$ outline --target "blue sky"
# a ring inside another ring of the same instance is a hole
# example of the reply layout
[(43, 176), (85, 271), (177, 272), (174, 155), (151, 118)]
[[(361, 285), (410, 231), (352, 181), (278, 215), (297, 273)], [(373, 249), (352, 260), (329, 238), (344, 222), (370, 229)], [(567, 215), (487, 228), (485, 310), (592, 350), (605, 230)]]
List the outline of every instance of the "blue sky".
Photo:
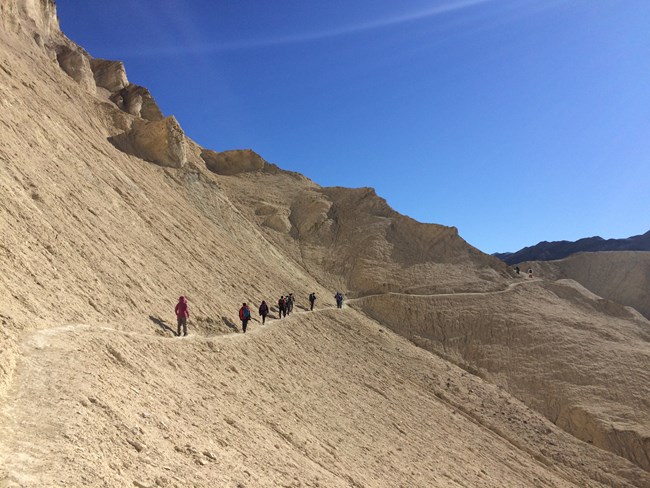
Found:
[(219, 150), (251, 148), (282, 168), (301, 172), (323, 186), (372, 187), (395, 209), (420, 221), (456, 226), (464, 239), (485, 252), (510, 251), (545, 240), (571, 240), (594, 235), (610, 238), (642, 234), (650, 229), (650, 1), (640, 0), (113, 0), (109, 2), (57, 0), (61, 29), (94, 57), (124, 60), (130, 81), (148, 87), (165, 114), (174, 114), (188, 135), (204, 147)]

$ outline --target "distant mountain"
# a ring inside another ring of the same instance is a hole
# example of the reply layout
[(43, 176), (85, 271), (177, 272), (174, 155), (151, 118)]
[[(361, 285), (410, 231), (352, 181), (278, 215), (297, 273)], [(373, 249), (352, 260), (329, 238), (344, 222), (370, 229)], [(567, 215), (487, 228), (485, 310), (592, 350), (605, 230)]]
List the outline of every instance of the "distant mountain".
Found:
[(618, 251), (650, 251), (650, 230), (644, 234), (622, 239), (604, 239), (598, 236), (580, 239), (574, 242), (570, 241), (552, 241), (554, 242), (543, 241), (533, 246), (526, 247), (516, 252), (496, 253), (493, 255), (510, 265), (528, 261), (545, 261), (562, 259), (576, 253), (581, 252)]

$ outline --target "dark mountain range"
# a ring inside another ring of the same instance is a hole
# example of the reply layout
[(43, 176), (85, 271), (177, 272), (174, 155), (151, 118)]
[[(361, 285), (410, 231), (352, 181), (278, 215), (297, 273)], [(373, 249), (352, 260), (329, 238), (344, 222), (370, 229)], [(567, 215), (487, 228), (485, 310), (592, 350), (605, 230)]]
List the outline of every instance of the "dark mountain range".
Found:
[(518, 251), (510, 253), (496, 253), (493, 255), (510, 265), (528, 261), (546, 261), (562, 259), (570, 255), (581, 252), (618, 251), (650, 251), (650, 230), (644, 234), (622, 239), (604, 239), (598, 236), (586, 238), (575, 241), (552, 241), (554, 242), (543, 241), (533, 246), (526, 247)]

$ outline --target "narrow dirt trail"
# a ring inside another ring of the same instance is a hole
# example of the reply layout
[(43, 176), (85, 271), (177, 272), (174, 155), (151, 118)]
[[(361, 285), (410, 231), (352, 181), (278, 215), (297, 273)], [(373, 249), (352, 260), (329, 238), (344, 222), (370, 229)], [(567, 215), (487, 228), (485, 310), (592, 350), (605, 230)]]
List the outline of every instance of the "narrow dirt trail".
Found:
[[(41, 418), (40, 413), (45, 409), (50, 410), (63, 400), (63, 379), (77, 349), (77, 339), (69, 340), (68, 336), (89, 329), (102, 330), (134, 337), (151, 337), (151, 335), (127, 330), (116, 330), (108, 327), (79, 324), (70, 324), (35, 330), (26, 334), (21, 343), (21, 354), (13, 384), (0, 408), (0, 474), (19, 483), (30, 483), (30, 471), (35, 473), (46, 468), (48, 453), (40, 446), (28, 440), (50, 435), (61, 427), (55, 418)], [(267, 334), (275, 324), (290, 323), (307, 314), (317, 314), (337, 309), (333, 306), (317, 307), (313, 310), (297, 309), (284, 318), (268, 318), (264, 326), (257, 317), (252, 320), (245, 335), (241, 331), (219, 335), (203, 336), (192, 332), (191, 322), (189, 338), (170, 338), (181, 341), (241, 341), (244, 337)], [(526, 281), (510, 284), (506, 289), (494, 292), (420, 295), (393, 293), (371, 295), (347, 300), (347, 304), (378, 296), (392, 295), (450, 297), (455, 296), (481, 296), (505, 293), (516, 287), (530, 283)]]
[[(246, 332), (205, 335), (191, 326), (187, 339), (101, 325), (72, 324), (30, 331), (23, 336), (15, 379), (0, 409), (0, 488), (43, 486), (128, 486), (120, 481), (146, 469), (148, 475), (136, 474), (135, 479), (154, 479), (153, 472), (163, 473), (163, 480), (176, 470), (178, 483), (163, 486), (187, 486), (197, 467), (175, 465), (178, 456), (191, 456), (191, 462), (221, 463), (196, 486), (240, 486), (219, 484), (223, 471), (239, 465), (237, 477), (244, 479), (252, 473), (236, 458), (246, 455), (246, 444), (265, 435), (276, 440), (260, 439), (267, 447), (257, 473), (271, 462), (277, 463), (278, 477), (288, 476), (283, 456), (311, 465), (332, 486), (357, 486), (353, 480), (367, 472), (343, 461), (373, 448), (373, 456), (385, 456), (393, 439), (384, 446), (379, 439), (386, 430), (405, 440), (399, 455), (386, 457), (395, 463), (413, 447), (413, 456), (432, 440), (460, 436), (454, 443), (445, 441), (437, 448), (451, 466), (476, 455), (462, 447), (478, 437), (484, 442), (498, 446), (496, 457), (510, 457), (512, 464), (498, 467), (501, 476), (520, 478), (519, 487), (533, 482), (528, 473), (534, 472), (539, 486), (574, 486), (575, 479), (583, 479), (582, 486), (601, 486), (584, 478), (569, 466), (547, 469), (547, 461), (540, 461), (537, 444), (555, 450), (554, 437), (544, 433), (531, 445), (480, 410), (498, 399), (500, 414), (515, 407), (507, 396), (448, 366), (438, 366), (445, 374), (430, 385), (432, 366), (441, 360), (406, 343), (401, 337), (391, 335), (346, 305), (340, 314), (334, 306), (316, 307), (313, 311), (297, 308), (285, 318), (268, 318), (264, 327), (256, 316)], [(487, 449), (477, 449), (478, 457), (467, 465), (467, 475), (485, 477), (497, 465)], [(542, 420), (523, 408), (507, 415), (529, 436), (533, 422), (541, 425), (531, 432), (547, 432)], [(336, 415), (322, 426), (316, 419), (305, 418), (307, 407), (328, 416), (333, 409), (344, 409), (351, 401), (352, 424)], [(414, 479), (433, 479), (431, 463), (415, 464)], [(482, 296), (504, 293), (531, 281), (524, 281), (495, 292), (421, 296)], [(203, 372), (187, 385), (188, 366)], [(333, 454), (346, 437), (352, 442), (339, 454)], [(406, 407), (396, 400), (406, 395), (411, 399)], [(255, 364), (266, 369), (248, 377)], [(308, 440), (297, 441), (289, 435), (292, 431)], [(333, 396), (338, 398), (330, 408), (323, 405)], [(192, 425), (176, 422), (187, 415)], [(216, 353), (218, 364), (205, 360)], [(450, 481), (439, 486), (464, 486)], [(294, 486), (269, 482), (263, 486)], [(355, 429), (361, 421), (365, 435)], [(242, 413), (242, 407), (258, 413)], [(270, 455), (282, 448), (282, 456)], [(476, 474), (477, 466), (489, 466)], [(159, 486), (148, 482), (136, 486)], [(437, 417), (446, 419), (440, 427)]]
[[(59, 438), (65, 442), (71, 442), (66, 437), (65, 419), (70, 415), (70, 409), (76, 409), (74, 415), (82, 415), (82, 408), (74, 402), (75, 388), (83, 384), (84, 378), (72, 366), (86, 341), (95, 339), (100, 334), (116, 334), (131, 339), (152, 340), (156, 341), (162, 338), (150, 334), (128, 330), (119, 330), (104, 326), (83, 324), (67, 324), (48, 328), (33, 330), (25, 334), (20, 345), (20, 356), (12, 385), (0, 406), (0, 488), (9, 488), (38, 485), (39, 473), (50, 472), (56, 467), (51, 465), (54, 456), (48, 449), (48, 444), (39, 440)], [(316, 306), (313, 311), (298, 307), (289, 315), (283, 318), (267, 318), (265, 326), (256, 316), (251, 322), (245, 335), (240, 329), (236, 332), (206, 336), (192, 332), (192, 323), (188, 338), (167, 337), (164, 341), (174, 341), (194, 343), (222, 343), (266, 335), (279, 325), (292, 324), (307, 316), (316, 316), (336, 309), (335, 306)], [(43, 412), (63, 412), (67, 414), (44, 417)], [(93, 373), (87, 372), (89, 382)]]
[[(393, 485), (466, 487), (462, 479), (475, 479), (479, 486), (599, 486), (572, 468), (575, 462), (549, 469), (549, 460), (540, 456), (539, 445), (561, 457), (563, 433), (549, 430), (544, 421), (495, 388), (469, 376), (383, 329), (351, 308), (337, 312), (332, 305), (308, 310), (297, 309), (285, 319), (269, 319), (265, 326), (254, 320), (248, 332), (206, 336), (195, 333), (183, 338), (84, 324), (58, 326), (26, 333), (21, 344), (21, 356), (12, 388), (0, 408), (0, 488), (43, 486), (133, 486), (214, 486), (386, 486), (383, 476)], [(293, 482), (306, 470), (321, 480), (301, 485)], [(490, 414), (499, 410), (499, 419)]]
[[(37, 455), (30, 459), (12, 459), (4, 453), (17, 451), (14, 449), (7, 449), (7, 439), (12, 439), (17, 426), (22, 430), (34, 427), (41, 430), (42, 425), (34, 415), (43, 404), (55, 404), (61, 388), (59, 373), (65, 370), (75, 351), (75, 341), (66, 340), (66, 336), (87, 329), (103, 330), (135, 337), (152, 337), (151, 334), (139, 333), (134, 331), (113, 329), (109, 327), (80, 324), (69, 324), (27, 332), (21, 343), (21, 355), (13, 384), (0, 408), (0, 463), (7, 470), (13, 463), (38, 465), (42, 462)], [(265, 326), (256, 316), (250, 323), (247, 333), (236, 332), (205, 336), (193, 333), (191, 322), (189, 338), (170, 338), (174, 340), (204, 341), (222, 341), (241, 340), (247, 336), (255, 336), (268, 333), (274, 325), (293, 322), (306, 314), (318, 314), (336, 309), (335, 306), (315, 307), (314, 311), (298, 308), (284, 318), (267, 318)], [(346, 303), (353, 303), (374, 297), (388, 295), (399, 295), (423, 297), (483, 296), (506, 293), (516, 287), (531, 283), (527, 281), (510, 284), (506, 289), (494, 292), (418, 295), (398, 293), (390, 293), (371, 295), (346, 300)], [(37, 445), (32, 449), (24, 449), (19, 438), (15, 438), (15, 447), (23, 447), (19, 451), (34, 451), (38, 454)], [(50, 426), (55, 426), (55, 419), (46, 419)]]
[[(64, 396), (66, 374), (77, 353), (82, 349), (82, 343), (87, 337), (81, 331), (102, 331), (134, 338), (153, 339), (154, 335), (127, 330), (119, 330), (108, 327), (83, 324), (68, 324), (62, 326), (33, 330), (25, 334), (20, 345), (20, 357), (12, 385), (0, 406), (0, 482), (5, 482), (2, 477), (11, 479), (19, 485), (0, 484), (2, 488), (14, 486), (29, 485), (31, 478), (29, 472), (37, 473), (45, 468), (49, 454), (39, 445), (28, 440), (47, 436), (62, 429), (56, 418), (42, 418), (41, 411), (56, 409), (59, 403), (68, 399)], [(253, 319), (246, 333), (236, 332), (206, 336), (193, 333), (190, 323), (190, 335), (186, 338), (168, 337), (174, 341), (208, 342), (240, 341), (247, 337), (269, 334), (274, 325), (294, 322), (306, 314), (318, 314), (336, 307), (321, 307), (314, 310), (296, 310), (285, 318), (267, 318), (265, 326), (258, 318)]]
[(485, 296), (505, 294), (517, 287), (534, 283), (538, 283), (543, 280), (536, 278), (525, 281), (515, 282), (510, 284), (502, 290), (486, 292), (469, 292), (449, 293), (427, 294), (417, 294), (394, 292), (390, 292), (367, 295), (355, 298), (347, 299), (346, 302), (358, 302), (366, 299), (384, 296), (392, 296), (425, 297), (456, 297), (479, 296)]

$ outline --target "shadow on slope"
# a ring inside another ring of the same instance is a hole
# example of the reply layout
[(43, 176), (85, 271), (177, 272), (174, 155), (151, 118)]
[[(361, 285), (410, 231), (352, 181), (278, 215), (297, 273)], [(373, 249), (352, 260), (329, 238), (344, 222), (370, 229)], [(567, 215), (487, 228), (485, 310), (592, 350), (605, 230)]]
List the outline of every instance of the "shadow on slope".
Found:
[[(205, 337), (219, 336), (236, 332), (240, 332), (240, 330), (234, 322), (229, 317), (225, 316), (221, 317), (221, 321), (210, 317), (202, 317), (198, 316), (191, 319), (188, 323), (188, 332), (193, 335), (197, 335)], [(156, 316), (150, 315), (149, 319), (160, 328), (155, 330), (156, 335), (161, 335), (169, 337), (176, 337), (178, 328), (176, 324), (171, 324)]]

